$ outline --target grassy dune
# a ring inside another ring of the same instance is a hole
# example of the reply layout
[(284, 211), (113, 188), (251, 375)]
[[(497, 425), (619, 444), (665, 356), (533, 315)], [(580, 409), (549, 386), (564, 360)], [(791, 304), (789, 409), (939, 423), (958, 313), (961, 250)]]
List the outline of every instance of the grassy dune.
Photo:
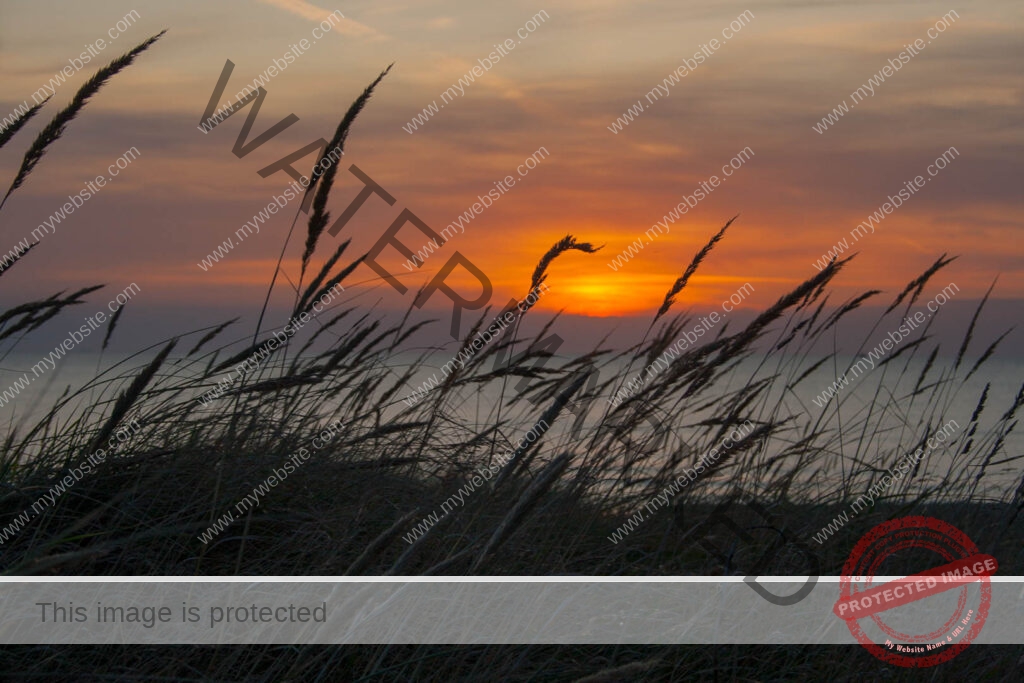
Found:
[[(987, 406), (987, 386), (971, 416), (952, 414), (952, 399), (995, 351), (972, 344), (976, 315), (955, 354), (943, 355), (924, 329), (878, 365), (897, 380), (917, 371), (913, 389), (900, 395), (878, 392), (869, 406), (847, 405), (851, 392), (839, 393), (822, 412), (800, 404), (793, 390), (821, 365), (840, 367), (838, 356), (815, 353), (851, 312), (882, 295), (876, 291), (830, 305), (829, 287), (849, 260), (833, 261), (736, 331), (723, 325), (612, 404), (606, 400), (663, 354), (693, 321), (671, 312), (702, 262), (727, 233), (729, 220), (672, 283), (639, 343), (622, 351), (600, 347), (570, 360), (553, 358), (542, 342), (557, 315), (533, 338), (519, 339), (518, 325), (458, 366), (418, 402), (405, 401), (424, 362), (400, 363), (425, 323), (389, 323), (374, 311), (337, 303), (301, 330), (263, 318), (253, 338), (231, 322), (186, 333), (101, 371), (93, 381), (64, 394), (38, 422), (11, 427), (2, 444), (2, 524), (35, 507), (32, 519), (4, 541), (1, 564), (7, 573), (175, 574), (536, 573), (675, 573), (712, 571), (707, 556), (684, 541), (701, 514), (723, 496), (750, 495), (778, 513), (799, 506), (786, 528), (807, 540), (907, 454), (922, 446), (953, 418), (960, 428), (944, 445), (949, 466), (939, 470), (926, 457), (827, 544), (830, 568), (868, 520), (955, 505), (959, 525), (984, 529), (993, 539), (1019, 532), (1024, 480), (1005, 476), (1016, 464), (1005, 446), (1024, 392), (1009, 406)], [(319, 240), (329, 222), (327, 207), (337, 166), (314, 173), (299, 287), (290, 320), (312, 311), (313, 302), (347, 281), (362, 259), (346, 260), (347, 240), (318, 262)], [(7, 196), (19, 188), (97, 90), (157, 41), (156, 35), (96, 74), (33, 140)], [(0, 314), (0, 338), (9, 348), (99, 289), (89, 287), (28, 302)], [(674, 487), (667, 505), (614, 544), (608, 536), (729, 435), (743, 436), (684, 488)], [(952, 261), (944, 256), (891, 300), (875, 330), (891, 329), (925, 293), (930, 280)], [(567, 235), (540, 257), (521, 300), (530, 301), (547, 285), (549, 264), (569, 252), (592, 253), (596, 248)], [(386, 70), (351, 104), (323, 155), (339, 150)], [(62, 492), (52, 488), (119, 433), (131, 436)], [(460, 352), (498, 313), (485, 310), (465, 336)], [(43, 257), (31, 250), (7, 267), (31, 267)], [(471, 484), (475, 472), (488, 467), (496, 474), (481, 486)], [(283, 464), (304, 446), (310, 453), (286, 472)], [(331, 438), (318, 449), (310, 444), (326, 427)], [(531, 431), (537, 439), (515, 448), (517, 438)], [(118, 324), (116, 315), (105, 332), (104, 347)], [(461, 489), (460, 504), (441, 506)], [(232, 370), (257, 356), (244, 374)], [(842, 414), (842, 429), (833, 428), (833, 414)], [(277, 469), (279, 482), (265, 484)]]
[[(518, 574), (743, 574), (740, 566), (723, 566), (694, 543), (693, 528), (723, 496), (755, 495), (789, 534), (808, 540), (870, 487), (905, 454), (921, 446), (952, 418), (962, 427), (945, 447), (951, 463), (943, 469), (926, 460), (819, 548), (823, 574), (837, 573), (853, 541), (878, 521), (906, 514), (933, 514), (958, 525), (1010, 572), (1021, 573), (1024, 482), (1006, 444), (1024, 393), (1010, 405), (990, 406), (985, 389), (972, 415), (954, 414), (952, 400), (996, 349), (973, 344), (973, 321), (958, 349), (943, 354), (925, 330), (885, 360), (886, 372), (898, 377), (917, 372), (913, 390), (899, 395), (878, 393), (866, 408), (841, 392), (822, 412), (798, 404), (793, 390), (821, 365), (840, 365), (839, 357), (815, 352), (854, 309), (884, 296), (875, 290), (841, 303), (828, 297), (847, 260), (832, 262), (738, 329), (722, 326), (615, 407), (605, 400), (662, 354), (693, 321), (672, 311), (694, 272), (730, 226), (726, 225), (667, 288), (665, 300), (636, 346), (623, 350), (601, 348), (569, 360), (552, 357), (541, 345), (554, 319), (537, 336), (520, 340), (518, 331), (490, 344), (413, 406), (403, 401), (423, 363), (401, 364), (398, 356), (414, 345), (422, 324), (390, 323), (372, 310), (340, 305), (269, 353), (269, 342), (284, 323), (263, 318), (256, 336), (232, 323), (190, 331), (101, 371), (90, 383), (67, 391), (40, 420), (10, 427), (0, 447), (0, 526), (8, 528), (83, 461), (132, 425), (131, 437), (2, 542), (0, 565), (6, 574), (157, 575)], [(325, 667), (345, 667), (354, 680), (423, 678), (427, 661), (436, 680), (454, 680), (487, 670), (497, 680), (548, 680), (537, 671), (559, 672), (560, 680), (656, 680), (681, 673), (772, 680), (765, 672), (787, 660), (809, 678), (847, 680), (850, 657), (872, 672), (879, 664), (857, 648), (816, 648), (719, 648), (715, 660), (702, 648), (490, 648), (234, 649), (192, 648), (186, 657), (170, 647), (149, 658), (141, 648), (110, 655), (129, 667), (134, 659), (154, 675), (247, 673), (255, 679), (300, 679)], [(326, 256), (318, 251), (334, 170), (317, 177), (304, 247), (302, 285), (291, 315), (302, 315), (324, 292), (347, 281), (362, 259), (346, 261), (348, 241)], [(30, 301), (0, 314), (0, 339), (8, 349), (97, 290), (87, 287)], [(21, 186), (92, 95), (150, 45), (150, 40), (94, 78), (32, 143), (7, 197)], [(753, 425), (715, 464), (616, 544), (608, 536), (720, 442), (744, 424)], [(951, 261), (943, 256), (891, 300), (876, 329), (889, 329), (923, 296), (933, 276)], [(498, 473), (409, 543), (409, 533), (484, 468), (499, 463)], [(327, 428), (333, 436), (245, 510), (237, 505)], [(1006, 658), (975, 646), (949, 669), (1006, 675)], [(569, 236), (540, 257), (523, 299), (545, 285), (549, 263), (569, 251), (595, 251)], [(355, 102), (340, 124), (329, 149), (340, 147), (379, 79)], [(257, 352), (269, 356), (257, 369), (217, 390), (226, 374)], [(69, 649), (27, 665), (41, 672), (77, 654)], [(32, 249), (7, 267), (42, 267), (43, 255)], [(502, 458), (517, 438), (532, 429), (540, 438)], [(464, 345), (497, 314), (490, 310), (475, 321)], [(466, 421), (486, 393), (502, 399)], [(590, 403), (589, 415), (577, 432), (572, 411)], [(201, 538), (226, 512), (235, 515), (214, 534)], [(835, 412), (843, 411), (842, 430), (830, 427)], [(104, 653), (79, 653), (83, 663)]]

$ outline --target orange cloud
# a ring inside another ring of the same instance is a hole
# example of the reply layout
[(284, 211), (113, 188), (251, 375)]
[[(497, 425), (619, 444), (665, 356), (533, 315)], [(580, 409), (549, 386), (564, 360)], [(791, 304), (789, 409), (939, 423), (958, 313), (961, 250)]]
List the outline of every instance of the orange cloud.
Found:
[[(300, 17), (314, 21), (323, 21), (332, 11), (312, 4), (304, 0), (258, 0), (262, 3), (279, 8)], [(346, 17), (342, 21), (332, 28), (347, 36), (354, 37), (380, 39), (386, 37), (376, 30)]]

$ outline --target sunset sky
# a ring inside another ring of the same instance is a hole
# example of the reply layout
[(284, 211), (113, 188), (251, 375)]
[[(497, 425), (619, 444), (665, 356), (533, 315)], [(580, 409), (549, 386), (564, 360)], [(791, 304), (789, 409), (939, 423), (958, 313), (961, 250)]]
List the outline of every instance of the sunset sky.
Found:
[[(944, 253), (961, 255), (946, 278), (976, 299), (998, 274), (998, 298), (1024, 298), (1021, 100), (1024, 96), (1024, 5), (1015, 0), (953, 5), (930, 2), (627, 2), (615, 0), (565, 0), (556, 3), (358, 2), (316, 5), (300, 0), (41, 2), (0, 4), (1, 119), (134, 9), (140, 18), (89, 64), (57, 89), (53, 102), (0, 153), (0, 169), (10, 179), (33, 135), (96, 69), (163, 28), (169, 33), (94, 98), (0, 215), (0, 253), (7, 251), (132, 146), (142, 154), (3, 279), (5, 301), (106, 281), (114, 291), (138, 281), (151, 305), (228, 303), (246, 311), (258, 310), (294, 211), (288, 208), (206, 273), (196, 265), (289, 184), (283, 173), (263, 179), (255, 171), (320, 137), (329, 138), (348, 105), (387, 64), (395, 64), (352, 130), (330, 207), (337, 216), (362, 187), (346, 169), (354, 163), (397, 198), (394, 208), (373, 197), (340, 235), (353, 238), (352, 257), (365, 253), (404, 207), (439, 232), (508, 174), (517, 184), (411, 276), (391, 249), (380, 260), (415, 291), (458, 249), (492, 278), (497, 304), (524, 293), (540, 254), (567, 233), (605, 247), (596, 254), (569, 253), (554, 263), (541, 309), (600, 316), (650, 313), (699, 248), (733, 215), (741, 215), (687, 290), (684, 306), (713, 306), (748, 281), (757, 289), (749, 304), (760, 306), (817, 272), (811, 264), (951, 146), (960, 155), (855, 247), (861, 253), (838, 283), (846, 296), (872, 287), (895, 292)], [(268, 96), (253, 129), (253, 137), (292, 112), (300, 121), (241, 160), (230, 153), (248, 108), (207, 135), (196, 128), (227, 58), (236, 64), (224, 102), (305, 37), (334, 9), (346, 17), (266, 85)], [(754, 155), (704, 200), (615, 272), (607, 264), (745, 147)], [(549, 17), (428, 122), (410, 135), (402, 128), (452, 84), (543, 10)], [(919, 37), (927, 46), (823, 134), (811, 128)], [(616, 135), (608, 129), (613, 122), (713, 38), (720, 47)], [(397, 310), (410, 304), (363, 266), (353, 275), (350, 293)], [(306, 227), (301, 224), (289, 249), (288, 274), (294, 279)], [(521, 179), (515, 169), (542, 146), (551, 155)], [(723, 44), (721, 31), (748, 9), (754, 18)], [(931, 42), (925, 32), (952, 9), (960, 16)], [(416, 249), (424, 238), (410, 225), (401, 238)], [(338, 242), (325, 235), (321, 258)]]

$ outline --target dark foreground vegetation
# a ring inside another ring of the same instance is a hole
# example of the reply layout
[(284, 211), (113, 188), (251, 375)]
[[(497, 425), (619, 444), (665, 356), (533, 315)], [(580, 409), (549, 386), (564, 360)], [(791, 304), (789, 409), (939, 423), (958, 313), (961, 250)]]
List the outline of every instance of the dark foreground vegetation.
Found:
[(906, 669), (884, 665), (859, 646), (643, 646), (621, 645), (585, 646), (408, 646), (366, 647), (289, 646), (177, 647), (19, 647), (0, 650), (0, 664), (6, 672), (18, 671), (9, 680), (74, 680), (78, 681), (145, 680), (205, 681), (216, 680), (275, 681), (343, 681), (347, 683), (376, 683), (406, 681), (433, 683), (507, 682), (512, 683), (617, 683), (685, 681), (758, 681), (764, 683), (796, 681), (831, 681), (835, 683), (858, 683), (862, 681), (983, 681), (997, 683), (1019, 681), (1024, 661), (1024, 646), (971, 646), (953, 660), (933, 669)]
[[(845, 302), (830, 301), (829, 287), (848, 261), (836, 261), (786, 294), (739, 330), (723, 326), (614, 408), (604, 400), (668, 348), (693, 321), (671, 312), (697, 268), (730, 227), (727, 223), (672, 284), (640, 342), (623, 352), (598, 347), (577, 359), (554, 359), (539, 344), (554, 321), (532, 339), (504, 337), (485, 348), (414, 406), (403, 402), (420, 367), (397, 361), (414, 343), (422, 324), (388, 323), (373, 311), (338, 305), (212, 402), (200, 401), (231, 369), (263, 349), (284, 321), (253, 333), (230, 323), (192, 331), (103, 370), (87, 386), (71, 388), (42, 418), (9, 427), (0, 447), (0, 525), (8, 528), (83, 461), (129, 425), (138, 425), (126, 442), (6, 538), (0, 550), (0, 570), (9, 574), (167, 575), (514, 574), (691, 574), (741, 573), (718, 563), (687, 537), (690, 530), (722, 496), (747, 493), (777, 514), (789, 533), (808, 539), (952, 417), (962, 427), (944, 448), (944, 459), (926, 459), (820, 548), (823, 575), (837, 573), (854, 541), (875, 523), (899, 515), (932, 514), (957, 525), (1010, 573), (1022, 573), (1024, 479), (1007, 444), (1024, 392), (1009, 405), (989, 405), (987, 388), (977, 396), (973, 414), (954, 414), (953, 399), (997, 349), (974, 341), (975, 317), (958, 349), (940, 349), (925, 329), (876, 368), (908, 391), (878, 392), (866, 407), (841, 392), (822, 412), (799, 403), (794, 389), (823, 364), (840, 368), (841, 358), (815, 351), (841, 327), (846, 315), (883, 294), (873, 291)], [(392, 680), (828, 680), (908, 679), (909, 673), (885, 668), (859, 648), (544, 647), (198, 648), (13, 648), (3, 653), (7, 670), (42, 679), (60, 670), (90, 671), (91, 661), (114, 673), (183, 679), (317, 680)], [(343, 262), (348, 241), (315, 266), (335, 167), (312, 179), (313, 200), (293, 317), (352, 274), (362, 259)], [(149, 41), (95, 76), (34, 140), (7, 196), (19, 188), (100, 86), (150, 45)], [(755, 427), (662, 510), (615, 544), (607, 539), (620, 525), (744, 423)], [(89, 286), (71, 294), (48, 294), (0, 313), (0, 341), (9, 347), (95, 292)], [(314, 438), (331, 425), (334, 436), (253, 506), (204, 541), (199, 537)], [(1010, 681), (1022, 650), (974, 646), (942, 671)], [(410, 543), (406, 535), (483, 467), (498, 461), (501, 473)], [(943, 257), (891, 299), (875, 330), (892, 329), (951, 259)], [(524, 280), (524, 300), (543, 286), (555, 258), (584, 258), (596, 248), (568, 237), (558, 240)], [(328, 148), (340, 147), (379, 78), (347, 112)], [(541, 436), (500, 461), (499, 455), (531, 428)], [(589, 418), (575, 434), (571, 409), (590, 402)], [(36, 107), (0, 136), (1, 147), (38, 111)], [(463, 345), (494, 318), (492, 310), (476, 320)], [(30, 248), (14, 265), (26, 269), (39, 254)], [(525, 393), (513, 389), (524, 377), (531, 381)]]

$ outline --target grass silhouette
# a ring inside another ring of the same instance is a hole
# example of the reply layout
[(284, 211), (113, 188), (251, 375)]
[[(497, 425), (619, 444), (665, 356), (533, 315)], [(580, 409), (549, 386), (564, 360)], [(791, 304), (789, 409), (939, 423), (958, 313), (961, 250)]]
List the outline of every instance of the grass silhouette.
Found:
[[(10, 426), (0, 450), (0, 527), (10, 524), (73, 467), (131, 422), (139, 427), (130, 440), (2, 544), (0, 566), (5, 574), (172, 575), (591, 574), (595, 575), (740, 573), (722, 566), (693, 543), (692, 528), (722, 497), (753, 491), (797, 536), (810, 537), (905, 454), (921, 445), (952, 417), (965, 427), (947, 445), (947, 464), (924, 460), (877, 504), (820, 547), (823, 574), (837, 574), (853, 541), (880, 520), (904, 514), (937, 514), (951, 519), (1011, 573), (1023, 573), (1020, 511), (1024, 506), (1024, 478), (1006, 479), (1020, 456), (1006, 451), (1024, 389), (1009, 406), (989, 406), (985, 387), (970, 418), (955, 413), (953, 399), (996, 349), (971, 348), (977, 314), (950, 364), (925, 330), (881, 363), (894, 386), (916, 374), (912, 390), (878, 391), (867, 406), (841, 393), (816, 417), (793, 391), (823, 366), (841, 372), (842, 356), (817, 352), (849, 314), (882, 294), (874, 290), (829, 307), (829, 290), (850, 259), (833, 261), (734, 332), (725, 325), (616, 406), (604, 401), (626, 382), (635, 362), (651, 363), (693, 320), (670, 311), (697, 268), (730, 226), (728, 221), (669, 288), (642, 341), (621, 351), (597, 346), (577, 358), (554, 358), (540, 343), (559, 316), (530, 338), (504, 337), (482, 350), (414, 406), (402, 401), (436, 349), (428, 348), (411, 364), (403, 360), (426, 323), (390, 322), (376, 311), (342, 303), (317, 320), (316, 330), (292, 336), (268, 360), (211, 403), (198, 400), (231, 368), (266, 346), (280, 326), (226, 340), (234, 321), (186, 333), (104, 368), (86, 385), (69, 390), (33, 423)], [(579, 661), (590, 649), (409, 648), (359, 650), (240, 648), (214, 658), (214, 648), (191, 648), (197, 662), (226, 677), (229, 664), (258, 678), (298, 678), (329, 665), (362, 668), (364, 677), (416, 676), (418, 658), (439, 657), (452, 677), (485, 671), (504, 680), (527, 680), (544, 661), (598, 681), (721, 667), (693, 648), (628, 648), (604, 654), (596, 667)], [(653, 516), (618, 544), (607, 539), (617, 527), (737, 427), (749, 422), (756, 428), (672, 501), (673, 512)], [(542, 421), (551, 425), (536, 443), (519, 450), (497, 477), (410, 544), (402, 537), (512, 441)], [(34, 141), (4, 201), (24, 182), (96, 90), (154, 42), (158, 34), (95, 75)], [(335, 438), (206, 544), (197, 537), (327, 425), (339, 425)], [(12, 346), (99, 288), (88, 286), (16, 306), (0, 314), (0, 340)], [(319, 295), (348, 280), (362, 258), (340, 265), (347, 241), (321, 262), (309, 284), (296, 295), (292, 316), (307, 312)], [(950, 260), (942, 257), (895, 298), (865, 337), (896, 324)], [(321, 177), (302, 257), (303, 275), (316, 258), (334, 173)], [(549, 263), (569, 251), (592, 253), (596, 247), (566, 235), (541, 257), (524, 289), (527, 295), (544, 285)], [(811, 677), (837, 676), (834, 649), (809, 659), (794, 648), (774, 651)], [(760, 658), (767, 649), (746, 648), (724, 658), (735, 675), (768, 680)], [(331, 145), (341, 146), (380, 75), (343, 118)], [(186, 666), (167, 650), (144, 667), (155, 675)], [(979, 646), (957, 661), (1000, 672)], [(590, 419), (574, 434), (570, 406), (590, 404)], [(475, 319), (463, 346), (494, 317), (490, 309)], [(655, 410), (668, 431), (654, 432), (647, 420)], [(520, 394), (510, 386), (525, 377), (530, 385)], [(143, 655), (120, 652), (124, 661)]]

